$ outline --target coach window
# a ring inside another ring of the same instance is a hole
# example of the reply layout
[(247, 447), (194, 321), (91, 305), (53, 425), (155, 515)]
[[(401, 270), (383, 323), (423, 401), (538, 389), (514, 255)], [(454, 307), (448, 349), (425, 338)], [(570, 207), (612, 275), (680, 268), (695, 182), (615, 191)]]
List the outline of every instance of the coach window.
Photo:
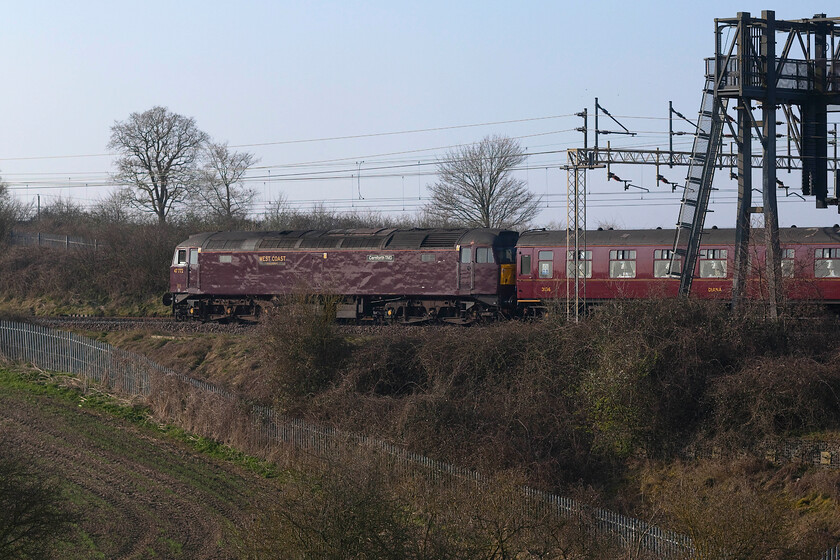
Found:
[(781, 268), (782, 276), (786, 278), (794, 278), (794, 267), (795, 249), (782, 249), (782, 253)]
[(727, 249), (708, 249), (699, 251), (699, 261), (700, 265), (699, 278), (725, 278), (727, 275)]
[(477, 247), (476, 250), (476, 263), (494, 263), (493, 257), (492, 248), (486, 247)]
[(196, 249), (190, 249), (190, 264), (193, 265), (197, 265), (198, 263), (198, 250)]
[[(673, 253), (673, 250), (664, 250), (654, 250), (654, 278), (664, 278), (669, 277), (668, 271)], [(681, 259), (678, 258), (674, 263), (675, 266), (673, 272), (678, 275), (681, 271)]]
[(460, 258), (461, 262), (466, 264), (471, 262), (471, 248), (467, 247), (462, 247), (460, 250)]
[(177, 265), (181, 265), (186, 264), (187, 260), (187, 253), (186, 249), (178, 249), (176, 253), (174, 262), (173, 264)]
[(540, 278), (553, 278), (553, 251), (538, 251), (538, 269)]
[(816, 249), (815, 255), (814, 274), (816, 278), (833, 278), (840, 277), (840, 249), (829, 249)]
[(610, 250), (610, 278), (635, 278), (636, 274), (636, 250)]
[(520, 275), (526, 275), (531, 276), (531, 255), (522, 254), (520, 264)]
[[(578, 251), (578, 277), (592, 278), (592, 251)], [(566, 271), (567, 277), (575, 277), (574, 266), (574, 251), (569, 251), (567, 257), (567, 264)]]

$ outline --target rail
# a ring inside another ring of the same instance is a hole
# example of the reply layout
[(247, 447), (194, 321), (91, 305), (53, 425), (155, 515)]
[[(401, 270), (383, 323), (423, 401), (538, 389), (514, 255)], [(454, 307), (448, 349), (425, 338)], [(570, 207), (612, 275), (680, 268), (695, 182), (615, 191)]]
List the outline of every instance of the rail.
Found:
[[(420, 468), (436, 481), (471, 481), (484, 484), (488, 480), (473, 469), (456, 466), (414, 453), (393, 444), (365, 436), (351, 434), (329, 427), (318, 426), (283, 414), (270, 407), (251, 405), (243, 398), (216, 385), (181, 374), (139, 355), (72, 333), (24, 323), (0, 321), (0, 355), (16, 362), (30, 363), (42, 369), (69, 373), (100, 384), (109, 390), (130, 395), (152, 398), (166, 391), (169, 383), (183, 384), (207, 396), (213, 395), (225, 401), (246, 418), (247, 424), (256, 428), (256, 446), (266, 449), (288, 446), (324, 458), (338, 458), (344, 444), (349, 443), (357, 450), (375, 450), (388, 456), (397, 468)], [(607, 510), (590, 507), (575, 500), (527, 487), (522, 487), (524, 506), (528, 511), (549, 512), (581, 521), (588, 520), (596, 536), (618, 539), (629, 545), (646, 550), (664, 559), (685, 558), (691, 551), (690, 539), (686, 536)], [(840, 560), (840, 546), (826, 552), (822, 560)], [(171, 416), (177, 416), (181, 411), (171, 411)]]

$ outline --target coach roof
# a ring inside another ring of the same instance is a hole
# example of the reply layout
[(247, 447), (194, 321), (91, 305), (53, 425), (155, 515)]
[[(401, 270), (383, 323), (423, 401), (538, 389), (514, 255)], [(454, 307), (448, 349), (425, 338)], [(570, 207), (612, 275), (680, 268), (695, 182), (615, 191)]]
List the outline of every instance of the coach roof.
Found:
[[(675, 233), (673, 229), (654, 229), (652, 230), (598, 230), (586, 232), (586, 242), (588, 246), (644, 246), (649, 245), (666, 246), (673, 245)], [(781, 244), (821, 244), (826, 243), (835, 244), (840, 242), (840, 227), (817, 228), (807, 227), (779, 228)], [(566, 231), (532, 230), (521, 233), (517, 246), (523, 247), (566, 246)], [(726, 229), (711, 228), (704, 231), (701, 242), (702, 245), (734, 245), (735, 230), (730, 228)], [(752, 238), (754, 242), (764, 243), (763, 228), (752, 228)]]

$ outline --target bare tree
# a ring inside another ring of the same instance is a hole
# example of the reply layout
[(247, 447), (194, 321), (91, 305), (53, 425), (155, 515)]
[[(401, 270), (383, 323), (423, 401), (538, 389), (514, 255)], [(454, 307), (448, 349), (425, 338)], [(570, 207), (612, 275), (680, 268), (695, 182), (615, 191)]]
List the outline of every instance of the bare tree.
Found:
[(257, 194), (255, 190), (244, 186), (244, 177), (248, 170), (259, 161), (252, 153), (231, 151), (225, 143), (209, 143), (202, 153), (203, 164), (199, 170), (192, 194), (209, 214), (224, 222), (230, 223), (246, 217)]
[(198, 129), (194, 119), (170, 112), (167, 108), (157, 106), (142, 113), (132, 113), (126, 121), (116, 122), (112, 127), (108, 148), (116, 150), (122, 155), (116, 162), (117, 168), (114, 178), (117, 182), (130, 186), (134, 192), (133, 204), (141, 210), (154, 213), (160, 223), (165, 223), (167, 215), (174, 204), (184, 199), (188, 185), (194, 180), (200, 150), (207, 142), (209, 138), (207, 134)]
[(18, 221), (24, 219), (27, 215), (30, 207), (13, 198), (9, 192), (8, 184), (0, 178), (0, 242), (4, 242), (9, 232)]
[(8, 191), (8, 186), (0, 177), (0, 242), (4, 241), (15, 220), (15, 213), (12, 208), (13, 203)]
[(524, 225), (531, 221), (539, 212), (540, 199), (527, 190), (525, 182), (511, 176), (511, 171), (525, 160), (525, 155), (517, 142), (507, 137), (487, 136), (477, 144), (461, 147), (449, 152), (445, 158), (437, 163), (438, 181), (432, 188), (432, 201), (427, 207), (429, 214), (445, 222), (455, 222), (471, 227), (485, 227), (504, 228)]
[(131, 190), (127, 188), (123, 188), (111, 192), (106, 196), (98, 200), (92, 210), (93, 215), (101, 222), (112, 223), (125, 223), (136, 217), (131, 203), (133, 199), (133, 194)]
[(314, 203), (310, 209), (301, 209), (293, 207), (282, 193), (277, 199), (270, 203), (261, 226), (266, 229), (282, 230), (289, 229), (293, 230), (314, 229), (328, 230), (333, 229), (373, 228), (388, 227), (409, 227), (413, 225), (406, 222), (399, 222), (391, 217), (387, 217), (378, 212), (362, 213), (355, 211), (339, 212), (329, 208), (322, 202)]

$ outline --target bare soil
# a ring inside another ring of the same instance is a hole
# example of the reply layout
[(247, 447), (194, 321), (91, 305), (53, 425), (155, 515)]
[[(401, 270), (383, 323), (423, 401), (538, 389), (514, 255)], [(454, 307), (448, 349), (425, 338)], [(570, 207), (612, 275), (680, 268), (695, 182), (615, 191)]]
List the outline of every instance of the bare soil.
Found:
[(0, 390), (0, 429), (5, 445), (16, 447), (44, 467), (45, 472), (60, 479), (70, 508), (79, 515), (73, 541), (63, 543), (60, 557), (126, 559), (159, 558), (219, 559), (236, 557), (236, 532), (277, 484), (241, 467), (194, 451), (186, 444), (155, 430), (88, 408), (67, 398), (47, 395), (15, 386)]

